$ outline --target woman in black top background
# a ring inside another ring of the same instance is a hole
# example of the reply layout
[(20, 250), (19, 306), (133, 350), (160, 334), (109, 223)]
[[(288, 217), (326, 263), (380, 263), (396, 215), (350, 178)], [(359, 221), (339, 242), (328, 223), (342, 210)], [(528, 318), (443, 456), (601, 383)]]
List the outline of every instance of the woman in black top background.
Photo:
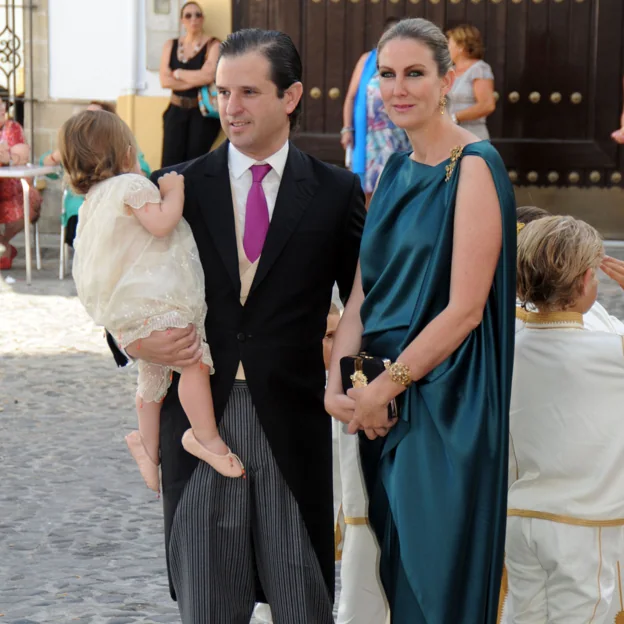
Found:
[(196, 158), (208, 152), (211, 148), (220, 130), (219, 119), (203, 117), (198, 106), (198, 89), (213, 82), (219, 50), (219, 40), (208, 36), (203, 32), (204, 18), (201, 7), (196, 2), (186, 2), (181, 8), (181, 18), (185, 33), (180, 38), (167, 41), (163, 48), (160, 67), (160, 80), (162, 88), (172, 88), (171, 101), (163, 116), (164, 130), (162, 160), (162, 167), (170, 166)]

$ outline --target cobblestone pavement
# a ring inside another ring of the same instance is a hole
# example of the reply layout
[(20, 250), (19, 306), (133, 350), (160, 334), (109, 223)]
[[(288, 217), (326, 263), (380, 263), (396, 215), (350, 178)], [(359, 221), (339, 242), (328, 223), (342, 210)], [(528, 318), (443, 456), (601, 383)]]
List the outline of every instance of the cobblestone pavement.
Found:
[[(45, 260), (46, 270), (34, 273), (34, 284), (25, 286), (23, 264), (2, 276), (16, 278), (15, 284), (0, 283), (0, 622), (8, 624), (78, 623), (93, 624), (169, 623), (180, 622), (176, 607), (169, 599), (165, 571), (161, 504), (144, 485), (125, 447), (123, 436), (136, 426), (133, 408), (134, 374), (116, 371), (100, 331), (90, 321), (77, 300), (71, 278), (58, 282), (54, 257)], [(624, 319), (624, 295), (619, 287), (604, 278), (600, 297), (612, 314)], [(611, 254), (624, 259), (624, 247), (609, 249)]]
[[(180, 623), (176, 604), (169, 597), (164, 556), (161, 502), (144, 485), (123, 441), (124, 435), (136, 426), (133, 405), (135, 374), (116, 370), (100, 330), (94, 326), (77, 300), (71, 277), (61, 282), (55, 278), (54, 259), (45, 262), (51, 269), (33, 273), (34, 283), (26, 287), (22, 265), (0, 277), (0, 622), (8, 624), (65, 624), (73, 622), (97, 624)], [(7, 275), (19, 281), (11, 285), (2, 282)]]

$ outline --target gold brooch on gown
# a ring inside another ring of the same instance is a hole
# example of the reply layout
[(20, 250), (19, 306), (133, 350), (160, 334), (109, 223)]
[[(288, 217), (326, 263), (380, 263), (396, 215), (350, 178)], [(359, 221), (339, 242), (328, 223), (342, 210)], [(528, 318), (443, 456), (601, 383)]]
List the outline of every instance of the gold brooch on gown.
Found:
[(455, 146), (451, 151), (450, 160), (449, 164), (446, 165), (445, 170), (446, 171), (445, 182), (449, 181), (451, 177), (457, 162), (461, 156), (463, 151), (464, 146)]

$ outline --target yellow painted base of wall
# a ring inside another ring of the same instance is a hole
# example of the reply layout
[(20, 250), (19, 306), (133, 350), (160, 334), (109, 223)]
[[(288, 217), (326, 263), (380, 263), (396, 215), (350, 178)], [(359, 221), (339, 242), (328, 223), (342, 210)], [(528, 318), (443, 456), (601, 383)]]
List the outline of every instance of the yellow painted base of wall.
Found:
[[(152, 170), (160, 169), (161, 163), (163, 132), (163, 125), (162, 116), (168, 105), (170, 99), (163, 97), (141, 96), (129, 95), (120, 97), (117, 101), (117, 111), (119, 115), (128, 125), (136, 138), (139, 148), (143, 153)], [(213, 149), (217, 147), (225, 138), (222, 131), (215, 142)]]
[(119, 115), (128, 125), (136, 138), (139, 148), (143, 153), (152, 170), (160, 168), (162, 149), (163, 129), (162, 116), (168, 105), (169, 101), (167, 97), (151, 97), (128, 95), (120, 97), (117, 101), (117, 111)]

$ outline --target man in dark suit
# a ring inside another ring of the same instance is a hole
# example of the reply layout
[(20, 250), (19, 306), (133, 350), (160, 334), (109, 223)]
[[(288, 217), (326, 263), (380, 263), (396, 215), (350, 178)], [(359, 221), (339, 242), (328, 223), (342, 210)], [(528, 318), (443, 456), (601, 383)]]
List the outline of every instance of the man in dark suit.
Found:
[[(229, 36), (222, 45), (216, 75), (221, 122), (229, 141), (202, 158), (171, 168), (185, 177), (184, 216), (194, 232), (205, 274), (207, 314), (206, 331), (215, 364), (212, 388), (220, 435), (246, 466), (246, 479), (228, 479), (184, 451), (179, 440), (189, 424), (178, 400), (176, 379), (167, 395), (161, 414), (161, 456), (167, 556), (171, 587), (185, 624), (248, 624), (256, 598), (268, 599), (276, 622), (284, 624), (331, 624), (334, 576), (331, 425), (322, 401), (325, 381), (322, 344), (333, 285), (337, 280), (343, 299), (348, 296), (356, 268), (365, 213), (363, 196), (357, 176), (309, 157), (288, 141), (300, 113), (302, 92), (300, 56), (287, 34), (247, 29)], [(127, 347), (128, 355), (163, 364), (179, 366), (197, 361), (199, 348), (193, 329), (154, 332), (149, 338)]]

